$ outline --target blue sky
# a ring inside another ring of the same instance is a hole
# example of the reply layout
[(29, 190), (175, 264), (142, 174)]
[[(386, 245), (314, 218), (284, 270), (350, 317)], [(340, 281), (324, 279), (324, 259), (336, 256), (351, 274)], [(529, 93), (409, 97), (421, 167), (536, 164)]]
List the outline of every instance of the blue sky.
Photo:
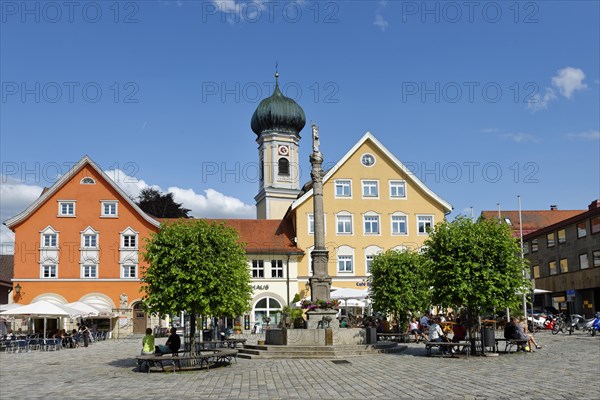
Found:
[[(57, 2), (1, 2), (0, 49), (0, 155), (2, 167), (1, 220), (23, 209), (67, 167), (87, 153), (105, 170), (117, 173), (121, 184), (133, 195), (146, 184), (172, 191), (198, 217), (254, 217), (257, 151), (249, 120), (260, 100), (271, 94), (275, 65), (278, 61), (281, 88), (304, 108), (307, 118), (319, 124), (325, 163), (335, 163), (368, 129), (434, 191), (454, 206), (453, 216), (473, 208), (476, 214), (485, 209), (516, 209), (518, 193), (525, 209), (547, 209), (551, 203), (562, 209), (583, 209), (600, 194), (599, 2), (591, 1), (483, 2), (341, 1), (215, 1), (205, 1)], [(308, 180), (309, 129), (303, 129), (301, 144), (302, 180)], [(10, 241), (10, 234), (2, 226), (2, 242)]]

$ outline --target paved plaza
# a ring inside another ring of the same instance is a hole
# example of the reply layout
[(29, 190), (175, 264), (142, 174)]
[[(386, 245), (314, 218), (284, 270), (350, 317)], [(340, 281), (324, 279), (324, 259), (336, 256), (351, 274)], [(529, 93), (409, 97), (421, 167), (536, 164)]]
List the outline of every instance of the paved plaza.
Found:
[[(271, 360), (240, 360), (229, 367), (171, 373), (153, 372), (149, 374), (137, 372), (134, 357), (140, 350), (141, 337), (93, 343), (89, 348), (68, 349), (55, 352), (36, 352), (17, 354), (0, 354), (0, 399), (163, 399), (202, 398), (229, 399), (247, 398), (298, 399), (377, 398), (400, 399), (461, 399), (490, 398), (523, 399), (600, 399), (600, 338), (576, 332), (573, 336), (543, 332), (535, 335), (544, 348), (533, 353), (514, 353), (491, 357), (452, 358), (426, 357), (423, 344), (410, 344), (404, 353), (347, 357), (348, 364), (335, 364), (330, 360), (321, 359)], [(157, 339), (157, 343), (164, 343), (164, 339)]]

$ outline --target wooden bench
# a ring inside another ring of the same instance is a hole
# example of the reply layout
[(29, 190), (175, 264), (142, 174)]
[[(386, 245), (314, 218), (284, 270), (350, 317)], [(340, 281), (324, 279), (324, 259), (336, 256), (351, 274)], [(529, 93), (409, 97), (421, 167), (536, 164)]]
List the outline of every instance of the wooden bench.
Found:
[(509, 352), (513, 348), (511, 347), (516, 347), (518, 351), (518, 349), (527, 345), (528, 341), (527, 339), (513, 339), (497, 338), (495, 339), (496, 347), (497, 352), (499, 349), (499, 342), (505, 342), (505, 347), (504, 351), (505, 353)]
[(228, 338), (223, 341), (228, 345), (229, 348), (234, 349), (236, 348), (238, 344), (242, 344), (243, 345), (248, 340), (244, 338)]
[(383, 340), (395, 342), (399, 342), (406, 343), (412, 334), (405, 332), (403, 333), (377, 333), (377, 340)]
[(453, 356), (452, 352), (450, 351), (453, 347), (457, 347), (461, 350), (466, 350), (467, 357), (469, 357), (471, 342), (458, 342), (454, 343), (450, 342), (433, 342), (429, 341), (424, 343), (425, 345), (427, 356), (431, 356), (431, 351), (433, 347), (438, 347), (442, 352), (442, 356), (447, 355)]
[(165, 363), (170, 362), (173, 367), (173, 372), (176, 372), (177, 367), (181, 371), (183, 361), (188, 362), (193, 366), (199, 365), (201, 369), (205, 363), (208, 370), (210, 363), (229, 363), (229, 365), (234, 358), (237, 363), (237, 357), (238, 351), (234, 349), (213, 349), (211, 350), (201, 351), (193, 355), (186, 353), (179, 352), (175, 353), (140, 355), (136, 357), (138, 368), (139, 370), (143, 363), (148, 363), (148, 368), (147, 372), (149, 373), (151, 367), (160, 367), (163, 372), (165, 372)]

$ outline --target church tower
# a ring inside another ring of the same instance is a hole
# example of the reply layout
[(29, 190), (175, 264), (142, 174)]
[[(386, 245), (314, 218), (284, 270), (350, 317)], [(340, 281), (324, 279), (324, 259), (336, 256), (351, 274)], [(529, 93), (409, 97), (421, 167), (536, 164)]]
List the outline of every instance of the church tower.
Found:
[(255, 197), (258, 219), (282, 219), (291, 204), (297, 197), (300, 191), (299, 145), (300, 133), (306, 122), (304, 111), (294, 100), (282, 95), (278, 85), (278, 72), (275, 73), (276, 83), (273, 94), (260, 102), (252, 117), (251, 128), (257, 137), (259, 156), (259, 191)]

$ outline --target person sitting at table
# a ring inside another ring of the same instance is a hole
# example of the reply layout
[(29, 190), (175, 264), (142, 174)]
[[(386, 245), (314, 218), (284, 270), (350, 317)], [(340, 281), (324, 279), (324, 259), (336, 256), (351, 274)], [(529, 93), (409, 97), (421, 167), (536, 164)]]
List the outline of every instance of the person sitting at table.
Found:
[(525, 323), (525, 319), (526, 318), (522, 317), (516, 325), (516, 328), (518, 339), (523, 340), (527, 340), (528, 342), (527, 347), (526, 345), (525, 351), (533, 352), (534, 345), (537, 350), (543, 348), (537, 343), (532, 335), (528, 334), (527, 329), (527, 324)]
[[(449, 342), (449, 340), (443, 331), (440, 324), (441, 322), (439, 317), (435, 317), (433, 324), (429, 325), (429, 342)], [(442, 348), (442, 352), (444, 355), (448, 353), (449, 350), (443, 347)]]
[(413, 317), (409, 323), (408, 331), (409, 333), (414, 335), (415, 339), (415, 343), (418, 343), (421, 337), (424, 341), (428, 341), (428, 337), (419, 329), (419, 323), (415, 320), (417, 319)]
[(456, 343), (460, 341), (465, 340), (467, 332), (467, 330), (465, 326), (464, 326), (462, 322), (462, 318), (458, 317), (455, 323), (452, 327), (453, 337), (451, 342)]
[(154, 336), (151, 328), (147, 328), (145, 332), (147, 334), (143, 337), (142, 342), (143, 347), (142, 350), (141, 354), (143, 355), (152, 354), (156, 351), (155, 350)]
[(169, 336), (165, 345), (161, 345), (155, 346), (155, 350), (157, 354), (177, 353), (180, 349), (181, 343), (180, 337), (176, 334), (177, 329), (173, 326), (170, 331), (171, 335)]
[(387, 317), (384, 316), (381, 323), (382, 327), (382, 332), (385, 333), (389, 333), (391, 328), (390, 323), (387, 318)]

